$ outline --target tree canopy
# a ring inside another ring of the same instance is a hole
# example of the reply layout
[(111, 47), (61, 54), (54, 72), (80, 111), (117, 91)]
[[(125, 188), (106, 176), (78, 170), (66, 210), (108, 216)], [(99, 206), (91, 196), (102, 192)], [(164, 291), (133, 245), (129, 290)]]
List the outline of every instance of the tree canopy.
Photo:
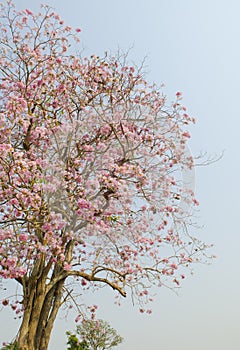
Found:
[[(174, 103), (169, 103), (161, 89), (145, 80), (141, 69), (129, 64), (125, 55), (80, 57), (69, 51), (71, 44), (79, 41), (80, 30), (65, 25), (62, 19), (47, 6), (42, 6), (40, 14), (35, 14), (30, 10), (17, 11), (10, 0), (6, 5), (1, 5), (0, 74), (0, 206), (0, 276), (3, 282), (11, 279), (21, 286), (22, 298), (13, 299), (4, 294), (2, 305), (9, 305), (22, 319), (18, 340), (20, 350), (42, 349), (46, 350), (54, 322), (61, 305), (78, 304), (74, 291), (76, 283), (83, 294), (88, 288), (106, 285), (124, 298), (129, 294), (142, 305), (151, 300), (151, 286), (178, 286), (184, 277), (183, 269), (200, 260), (206, 246), (190, 232), (192, 206), (197, 204), (194, 194), (182, 181), (182, 172), (193, 167), (193, 159), (186, 150), (190, 135), (187, 128), (194, 121), (181, 103), (181, 94), (177, 93)], [(141, 306), (142, 312), (151, 310)]]
[[(87, 319), (86, 318), (82, 320), (81, 324), (77, 326), (77, 332), (76, 330), (77, 335), (70, 332), (67, 332), (68, 338), (68, 346), (69, 344), (68, 350), (104, 350), (111, 349), (116, 346), (122, 343), (123, 339), (116, 331), (116, 330), (109, 325), (109, 323), (103, 320)], [(77, 336), (78, 334), (80, 341)]]

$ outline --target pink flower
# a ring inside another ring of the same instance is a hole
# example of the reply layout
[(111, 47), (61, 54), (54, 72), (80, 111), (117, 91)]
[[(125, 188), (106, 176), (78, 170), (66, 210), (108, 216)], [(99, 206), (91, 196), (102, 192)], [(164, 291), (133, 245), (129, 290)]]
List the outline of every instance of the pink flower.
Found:
[(176, 94), (176, 95), (179, 100), (182, 96), (182, 93), (178, 91)]
[(172, 263), (170, 266), (172, 267), (170, 268), (177, 269), (178, 269), (178, 267), (176, 263)]
[(3, 299), (2, 301), (2, 305), (7, 306), (9, 303), (10, 302), (6, 299)]
[(190, 138), (191, 137), (189, 132), (185, 132), (181, 135), (184, 137)]
[(19, 241), (22, 242), (26, 242), (28, 238), (28, 234), (24, 233), (25, 234), (20, 234), (19, 237)]
[(81, 316), (82, 315), (78, 315), (75, 319), (76, 324), (79, 320), (80, 320)]
[(12, 198), (14, 199), (11, 199), (10, 203), (11, 201), (11, 204), (15, 205), (18, 204), (18, 200), (16, 198)]
[(76, 32), (79, 33), (81, 32), (81, 29), (80, 28), (76, 28)]
[(23, 98), (19, 98), (18, 100), (22, 107), (25, 108), (27, 107), (27, 103), (26, 102)]
[(27, 9), (24, 11), (29, 15), (33, 15), (33, 12), (31, 10)]
[(85, 279), (82, 279), (81, 282), (82, 287), (83, 286), (87, 285), (87, 283)]
[(90, 206), (89, 202), (83, 199), (81, 199), (78, 201), (78, 205), (80, 209), (81, 208), (84, 209), (82, 208), (89, 209), (90, 207)]
[(194, 198), (193, 201), (194, 205), (199, 206), (199, 201), (198, 203), (197, 199)]
[(72, 265), (66, 262), (64, 262), (64, 270), (69, 271), (71, 270), (72, 266)]

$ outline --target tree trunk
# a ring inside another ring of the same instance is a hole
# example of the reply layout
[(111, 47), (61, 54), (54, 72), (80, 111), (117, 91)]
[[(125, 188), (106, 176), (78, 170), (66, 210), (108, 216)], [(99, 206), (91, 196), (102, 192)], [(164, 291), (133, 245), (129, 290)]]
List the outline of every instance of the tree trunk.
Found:
[(59, 281), (55, 287), (51, 289), (51, 290), (47, 295), (45, 299), (41, 314), (39, 321), (36, 335), (35, 340), (35, 350), (47, 350), (49, 342), (54, 323), (58, 312), (61, 305), (62, 293), (63, 292), (64, 280)]
[[(65, 280), (63, 279), (59, 280), (49, 291), (46, 281), (46, 274), (43, 268), (41, 272), (41, 277), (32, 278), (27, 278), (23, 281), (24, 303), (24, 311), (22, 323), (19, 331), (18, 344), (18, 350), (47, 350), (50, 339), (52, 329), (58, 312), (61, 305), (62, 294)], [(51, 280), (57, 276), (62, 270), (59, 266), (55, 266)]]
[[(45, 286), (38, 282), (34, 289), (32, 285), (27, 288), (32, 289), (27, 297), (24, 294), (24, 309), (23, 320), (20, 329), (18, 342), (19, 350), (35, 350), (34, 343), (37, 332), (37, 327), (41, 312), (42, 307), (44, 303), (45, 294), (44, 292)], [(26, 294), (28, 293), (23, 293)]]

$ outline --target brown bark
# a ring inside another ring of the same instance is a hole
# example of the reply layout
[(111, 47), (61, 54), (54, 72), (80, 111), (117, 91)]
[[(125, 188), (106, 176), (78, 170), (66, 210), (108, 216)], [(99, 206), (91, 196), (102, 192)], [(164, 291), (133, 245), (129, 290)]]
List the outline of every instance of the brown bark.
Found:
[(49, 270), (49, 266), (44, 267), (44, 259), (38, 264), (38, 268), (35, 268), (30, 277), (26, 277), (22, 279), (21, 283), (23, 287), (24, 299), (24, 311), (22, 323), (19, 331), (18, 346), (19, 350), (47, 350), (54, 322), (61, 304), (62, 295), (65, 279), (60, 277), (63, 271), (62, 267), (56, 264), (52, 276), (49, 284), (47, 284), (47, 277)]
[(49, 342), (54, 323), (58, 312), (61, 305), (62, 293), (64, 284), (64, 280), (62, 280), (56, 284), (54, 288), (52, 288), (46, 296), (43, 307), (42, 308), (35, 339), (35, 350), (47, 350)]
[(33, 284), (31, 283), (27, 283), (27, 287), (28, 287), (30, 291), (29, 293), (25, 292), (24, 299), (24, 312), (22, 324), (20, 328), (18, 341), (19, 345), (19, 350), (36, 350), (34, 346), (34, 342), (36, 335), (37, 329), (42, 307), (44, 303), (45, 295), (45, 291), (46, 287), (44, 281), (40, 280), (33, 282), (37, 282)]

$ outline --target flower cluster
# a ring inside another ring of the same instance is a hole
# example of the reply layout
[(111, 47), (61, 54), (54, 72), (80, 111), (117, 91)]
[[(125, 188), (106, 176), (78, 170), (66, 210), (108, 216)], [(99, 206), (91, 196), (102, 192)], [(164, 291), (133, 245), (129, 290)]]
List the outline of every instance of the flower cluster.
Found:
[(138, 298), (150, 299), (148, 291), (152, 284), (160, 286), (168, 281), (177, 286), (183, 278), (180, 267), (187, 266), (195, 261), (195, 256), (206, 247), (187, 233), (186, 228), (192, 213), (192, 205), (198, 204), (192, 192), (183, 186), (181, 175), (184, 169), (193, 169), (193, 159), (185, 152), (190, 135), (186, 127), (195, 120), (186, 113), (186, 108), (181, 105), (181, 93), (177, 92), (175, 103), (169, 105), (161, 90), (145, 81), (140, 70), (125, 64), (125, 58), (107, 56), (100, 58), (94, 55), (84, 59), (67, 54), (72, 38), (78, 40), (79, 29), (74, 30), (64, 25), (63, 21), (46, 6), (44, 15), (35, 15), (29, 10), (17, 12), (12, 5), (15, 23), (2, 11), (1, 38), (1, 63), (0, 160), (0, 277), (20, 279), (37, 275), (48, 276), (50, 285), (58, 280), (72, 276), (80, 279), (82, 289), (88, 288), (90, 283), (106, 283), (123, 295), (129, 287)]

